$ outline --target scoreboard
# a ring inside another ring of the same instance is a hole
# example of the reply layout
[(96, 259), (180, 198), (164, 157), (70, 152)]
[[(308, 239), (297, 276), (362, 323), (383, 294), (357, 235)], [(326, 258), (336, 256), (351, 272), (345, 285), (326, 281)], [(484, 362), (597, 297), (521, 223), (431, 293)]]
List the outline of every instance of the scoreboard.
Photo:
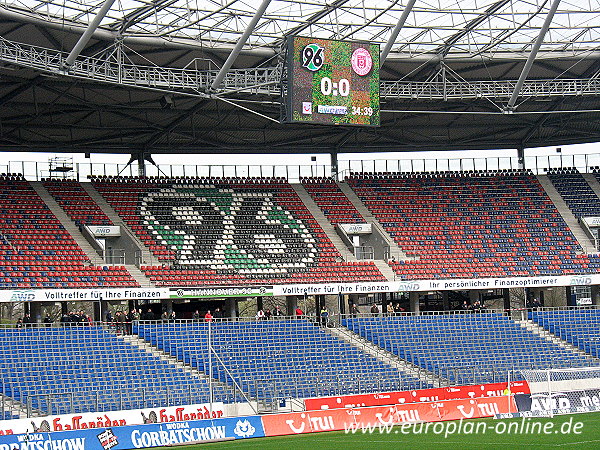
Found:
[(287, 66), (288, 80), (286, 106), (287, 120), (293, 122), (302, 122), (320, 124), (374, 126), (380, 126), (379, 81), (379, 44), (330, 40), (293, 36), (287, 40)]

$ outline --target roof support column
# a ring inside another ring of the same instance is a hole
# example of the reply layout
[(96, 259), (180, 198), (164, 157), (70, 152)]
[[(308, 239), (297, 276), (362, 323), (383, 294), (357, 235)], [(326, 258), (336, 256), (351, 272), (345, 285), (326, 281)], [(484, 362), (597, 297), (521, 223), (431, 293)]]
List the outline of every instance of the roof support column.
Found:
[(393, 30), (391, 35), (386, 44), (380, 56), (380, 66), (383, 66), (384, 63), (391, 50), (391, 48), (395, 42), (398, 36), (406, 21), (406, 20), (414, 5), (416, 0), (409, 0), (398, 22)]
[(261, 4), (252, 18), (243, 34), (238, 40), (234, 48), (231, 52), (212, 83), (210, 87), (211, 90), (216, 90), (221, 84), (226, 74), (233, 64), (256, 25), (266, 10), (271, 0), (263, 0)]
[(538, 36), (532, 48), (528, 58), (517, 82), (507, 106), (507, 111), (509, 112), (513, 110), (522, 87), (527, 77), (547, 32), (550, 26), (551, 22), (561, 0), (553, 0), (553, 2)]
[(115, 0), (105, 0), (95, 17), (90, 23), (69, 54), (63, 64), (63, 69), (69, 70), (67, 69), (72, 66), (75, 60), (89, 41), (101, 22), (108, 12)]

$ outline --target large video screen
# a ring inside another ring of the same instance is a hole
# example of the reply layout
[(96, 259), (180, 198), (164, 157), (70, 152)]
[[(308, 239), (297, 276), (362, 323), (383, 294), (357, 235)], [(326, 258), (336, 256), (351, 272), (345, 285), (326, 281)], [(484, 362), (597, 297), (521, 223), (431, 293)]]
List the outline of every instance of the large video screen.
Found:
[(287, 46), (288, 66), (287, 121), (339, 125), (380, 126), (379, 79), (379, 45), (371, 43), (340, 41), (295, 36), (288, 38)]

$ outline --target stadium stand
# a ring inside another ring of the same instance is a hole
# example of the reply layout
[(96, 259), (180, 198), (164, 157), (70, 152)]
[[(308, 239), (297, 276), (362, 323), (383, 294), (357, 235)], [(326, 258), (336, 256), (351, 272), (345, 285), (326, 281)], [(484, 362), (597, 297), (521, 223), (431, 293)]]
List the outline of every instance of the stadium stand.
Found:
[(598, 272), (600, 260), (596, 255), (585, 255), (570, 230), (537, 180), (530, 172), (514, 170), (495, 172), (460, 172), (413, 174), (353, 174), (347, 182), (402, 249), (412, 260), (398, 261), (391, 264), (395, 272), (404, 279), (498, 277), (557, 275)]
[(43, 180), (44, 187), (48, 190), (61, 207), (77, 225), (113, 225), (111, 221), (83, 188), (79, 182), (74, 180), (48, 179)]
[(338, 186), (335, 181), (330, 178), (320, 178), (314, 177), (312, 178), (303, 178), (301, 182), (303, 186), (328, 219), (333, 224), (352, 224), (365, 223), (365, 220)]
[[(0, 329), (0, 372), (2, 393), (24, 404), (30, 404), (33, 409), (46, 413), (64, 413), (142, 408), (178, 404), (204, 403), (208, 401), (208, 385), (206, 379), (195, 376), (125, 341), (113, 332), (97, 326), (71, 326), (67, 327), (12, 329)], [(216, 384), (214, 397), (218, 401), (230, 401), (231, 392)]]
[[(330, 334), (322, 328), (305, 319), (280, 319), (264, 321), (216, 322), (212, 324), (212, 345), (227, 369), (241, 385), (243, 390), (258, 398), (289, 397), (295, 398), (352, 393), (415, 389), (430, 386), (408, 374), (380, 361), (343, 340)], [(208, 369), (208, 323), (189, 323), (185, 324), (145, 324), (139, 326), (139, 335), (165, 351), (206, 373)], [(222, 382), (232, 382), (222, 365), (215, 364), (214, 376)]]
[(587, 358), (570, 351), (526, 329), (502, 314), (490, 312), (469, 314), (455, 314), (391, 317), (364, 317), (343, 319), (342, 323), (352, 331), (400, 357), (451, 381), (452, 384), (471, 384), (506, 381), (510, 371), (512, 379), (523, 379), (519, 371), (523, 369), (538, 369), (570, 367), (583, 367), (597, 364), (591, 357)]
[(303, 283), (308, 282), (342, 282), (350, 277), (357, 281), (386, 281), (373, 262), (346, 263), (287, 181), (279, 178), (163, 179), (108, 177), (97, 177), (92, 180), (95, 187), (153, 253), (162, 264), (145, 264), (142, 268), (157, 286), (231, 285)]
[(558, 169), (551, 169), (547, 172), (547, 176), (566, 203), (571, 211), (577, 218), (595, 216), (600, 216), (600, 200), (578, 170), (574, 168), (562, 168)]
[(25, 179), (20, 175), (0, 175), (0, 231), (1, 235), (0, 256), (0, 288), (80, 288), (108, 286), (113, 287), (131, 287), (139, 286), (123, 266), (93, 266), (89, 259)]
[[(170, 322), (154, 321), (134, 323), (133, 331), (142, 339), (198, 371), (184, 368), (132, 343), (137, 337), (119, 336), (115, 327), (79, 326), (8, 328), (0, 330), (0, 388), (2, 394), (31, 407), (37, 413), (64, 413), (142, 408), (180, 404), (204, 403), (208, 401), (208, 373), (211, 359), (215, 401), (231, 402), (244, 400), (234, 387), (231, 377), (239, 384), (244, 392), (259, 401), (277, 401), (281, 399), (405, 390), (431, 387), (430, 383), (389, 365), (307, 319), (282, 318), (257, 321)], [(440, 315), (377, 317), (371, 316), (344, 318), (341, 324), (378, 346), (454, 385), (475, 384), (505, 381), (510, 374), (511, 379), (521, 379), (520, 370), (533, 369), (598, 366), (598, 360), (575, 353), (529, 330), (499, 312), (483, 311), (479, 313), (451, 313)], [(597, 310), (571, 309), (567, 311), (534, 312), (531, 317), (564, 339), (593, 354), (598, 354), (597, 328), (600, 315)], [(211, 330), (212, 356), (208, 351), (208, 326)]]
[(594, 309), (567, 309), (565, 310), (559, 310), (531, 311), (528, 313), (529, 319), (533, 321), (567, 342), (600, 359), (600, 310)]

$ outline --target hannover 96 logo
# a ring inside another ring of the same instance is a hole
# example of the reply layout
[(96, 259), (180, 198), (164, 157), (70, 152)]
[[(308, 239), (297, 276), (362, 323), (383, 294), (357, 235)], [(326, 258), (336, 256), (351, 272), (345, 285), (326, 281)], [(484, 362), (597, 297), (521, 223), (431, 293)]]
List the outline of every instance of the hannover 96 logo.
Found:
[(272, 276), (284, 275), (293, 267), (306, 267), (313, 264), (316, 254), (316, 241), (303, 222), (274, 202), (272, 193), (255, 191), (237, 191), (233, 189), (208, 186), (176, 186), (147, 193), (142, 200), (140, 209), (144, 222), (157, 242), (176, 252), (176, 264), (191, 269), (195, 267), (244, 274), (268, 273)]

